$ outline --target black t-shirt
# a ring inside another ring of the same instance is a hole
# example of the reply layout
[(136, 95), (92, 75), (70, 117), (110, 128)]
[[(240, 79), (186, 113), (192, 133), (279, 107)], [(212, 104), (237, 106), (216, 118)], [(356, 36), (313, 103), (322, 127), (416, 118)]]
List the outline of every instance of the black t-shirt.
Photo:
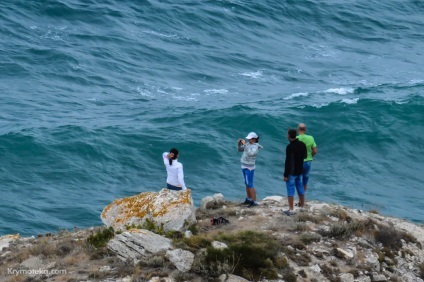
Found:
[(297, 139), (295, 139), (288, 144), (286, 148), (286, 155), (285, 166), (284, 177), (288, 177), (290, 175), (298, 175), (302, 174), (303, 170), (303, 162), (304, 160), (307, 156), (307, 152), (306, 145), (302, 142)]

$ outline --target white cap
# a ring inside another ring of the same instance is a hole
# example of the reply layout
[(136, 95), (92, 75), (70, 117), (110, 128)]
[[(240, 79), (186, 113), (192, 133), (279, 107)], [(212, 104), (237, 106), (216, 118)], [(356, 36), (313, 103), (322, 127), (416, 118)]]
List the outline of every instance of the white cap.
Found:
[(250, 132), (245, 138), (247, 139), (258, 138), (258, 135), (254, 132)]

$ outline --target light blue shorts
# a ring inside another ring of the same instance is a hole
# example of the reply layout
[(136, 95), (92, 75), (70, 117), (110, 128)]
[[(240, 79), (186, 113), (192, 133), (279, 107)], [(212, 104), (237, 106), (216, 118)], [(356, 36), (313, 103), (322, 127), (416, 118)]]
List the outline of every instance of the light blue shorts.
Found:
[(253, 187), (254, 170), (250, 170), (246, 168), (242, 169), (242, 170), (245, 182), (245, 185), (249, 188), (253, 188), (254, 186)]
[(303, 165), (302, 181), (304, 185), (307, 185), (309, 180), (309, 177), (311, 169), (311, 161), (305, 161)]
[(288, 179), (286, 182), (287, 193), (288, 197), (293, 197), (295, 194), (295, 188), (297, 191), (298, 197), (304, 195), (304, 190), (302, 180), (302, 175), (290, 175), (289, 174)]

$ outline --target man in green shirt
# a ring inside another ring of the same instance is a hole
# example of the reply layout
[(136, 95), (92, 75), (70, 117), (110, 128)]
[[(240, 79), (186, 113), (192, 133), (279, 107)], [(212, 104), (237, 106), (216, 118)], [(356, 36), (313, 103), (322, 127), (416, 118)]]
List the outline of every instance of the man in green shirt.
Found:
[(307, 156), (304, 160), (303, 167), (302, 179), (305, 192), (306, 192), (310, 173), (311, 168), (311, 164), (313, 160), (313, 155), (314, 157), (317, 153), (317, 146), (313, 137), (314, 136), (308, 135), (306, 133), (306, 125), (302, 123), (301, 122), (298, 126), (298, 132), (299, 134), (297, 138), (304, 143), (305, 143), (307, 150)]

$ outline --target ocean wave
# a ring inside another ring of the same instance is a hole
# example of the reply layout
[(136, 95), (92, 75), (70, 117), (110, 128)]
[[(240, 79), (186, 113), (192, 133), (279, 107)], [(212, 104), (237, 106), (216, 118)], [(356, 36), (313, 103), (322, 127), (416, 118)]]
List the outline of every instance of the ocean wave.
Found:
[(227, 94), (229, 91), (226, 89), (207, 89), (203, 91), (204, 93), (209, 94)]
[(180, 39), (180, 37), (176, 34), (171, 33), (167, 34), (168, 33), (163, 33), (151, 30), (141, 30), (142, 33), (153, 35), (155, 36), (167, 38)]
[(319, 108), (327, 107), (326, 106), (330, 105), (330, 102), (324, 102), (326, 103), (317, 104), (313, 104), (312, 107), (320, 109)]
[(309, 93), (307, 92), (300, 92), (298, 93), (294, 93), (282, 99), (286, 100), (290, 100), (298, 97), (305, 97), (309, 95)]
[(343, 88), (331, 88), (324, 91), (322, 92), (325, 93), (331, 93), (341, 95), (345, 95), (354, 93), (355, 90), (356, 89), (347, 87), (348, 88), (341, 87)]
[(263, 77), (263, 71), (257, 70), (259, 71), (251, 72), (247, 72), (239, 73), (240, 76), (249, 77), (254, 79), (258, 79)]
[(352, 98), (350, 99), (342, 99), (341, 102), (347, 104), (356, 104), (358, 102), (359, 98)]

